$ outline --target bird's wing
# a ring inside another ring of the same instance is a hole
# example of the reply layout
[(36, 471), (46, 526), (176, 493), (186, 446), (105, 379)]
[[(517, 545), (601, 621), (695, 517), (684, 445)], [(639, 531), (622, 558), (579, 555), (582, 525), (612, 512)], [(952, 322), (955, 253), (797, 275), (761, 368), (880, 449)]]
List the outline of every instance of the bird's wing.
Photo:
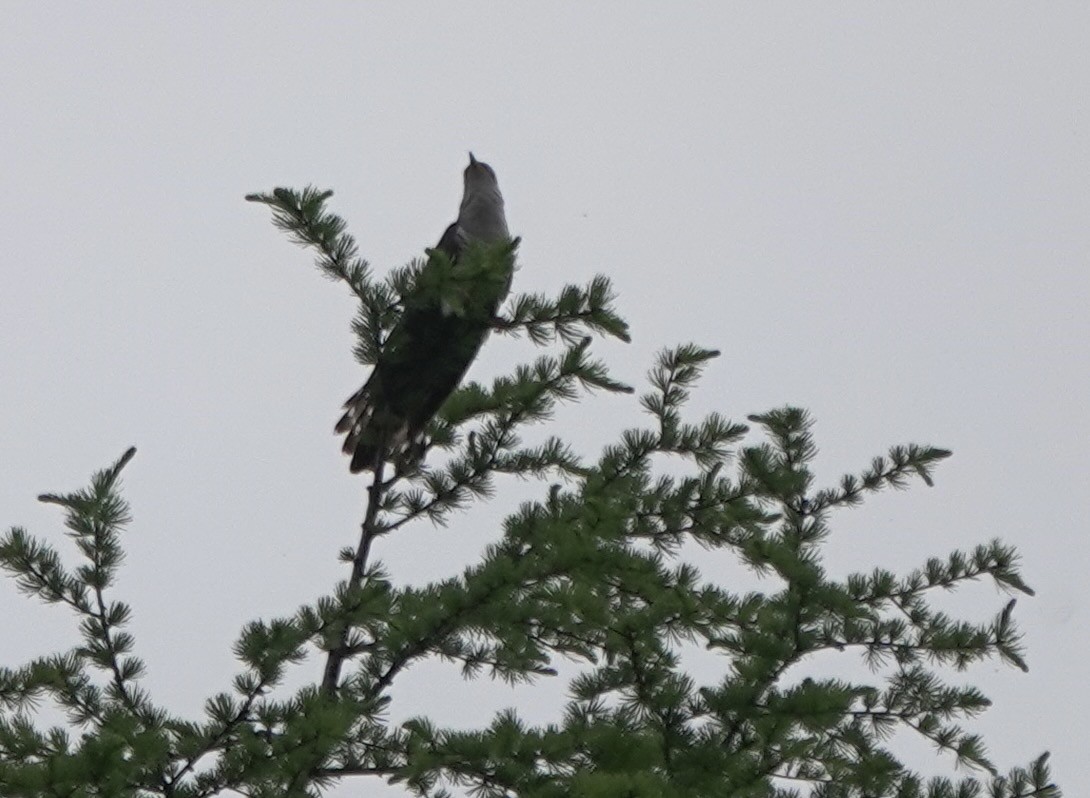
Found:
[(447, 227), (436, 246), (437, 249), (443, 252), (453, 261), (460, 253), (462, 249), (462, 243), (458, 223), (454, 222)]

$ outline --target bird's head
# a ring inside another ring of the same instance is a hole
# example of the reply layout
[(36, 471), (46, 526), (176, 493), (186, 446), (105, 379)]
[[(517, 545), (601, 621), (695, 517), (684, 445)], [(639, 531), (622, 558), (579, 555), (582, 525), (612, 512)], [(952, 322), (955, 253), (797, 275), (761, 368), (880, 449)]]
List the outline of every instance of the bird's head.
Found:
[(481, 193), (499, 193), (497, 178), (493, 169), (487, 164), (476, 159), (471, 151), (469, 155), (470, 159), (469, 164), (464, 171), (464, 184), (466, 195)]
[(458, 225), (461, 236), (467, 241), (477, 240), (489, 242), (508, 238), (509, 234), (506, 222), (503, 197), (499, 189), (495, 173), (489, 165), (479, 161), (470, 152), (470, 161), (464, 172), (464, 192), (459, 212)]

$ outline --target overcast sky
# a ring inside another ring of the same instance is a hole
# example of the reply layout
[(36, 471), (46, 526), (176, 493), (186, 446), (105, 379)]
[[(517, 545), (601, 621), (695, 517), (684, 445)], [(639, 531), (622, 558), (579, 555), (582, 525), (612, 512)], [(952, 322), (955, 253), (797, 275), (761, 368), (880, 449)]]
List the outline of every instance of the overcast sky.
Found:
[[(954, 449), (932, 487), (879, 496), (835, 519), (828, 566), (835, 575), (882, 566), (905, 571), (934, 556), (999, 537), (1018, 546), (1038, 598), (1018, 601), (1031, 672), (990, 664), (969, 673), (997, 703), (976, 725), (1004, 769), (1050, 748), (1057, 778), (1074, 796), (1090, 779), (1087, 639), (1090, 553), (1090, 191), (1090, 11), (1084, 2), (916, 4), (521, 4), (30, 3), (5, 3), (0, 31), (0, 397), (0, 529), (19, 524), (65, 547), (58, 509), (37, 504), (36, 494), (77, 488), (133, 444), (140, 452), (124, 473), (135, 516), (117, 596), (131, 603), (149, 688), (167, 707), (190, 716), (236, 672), (229, 646), (246, 620), (290, 613), (346, 575), (335, 554), (355, 537), (365, 483), (349, 472), (331, 430), (341, 404), (366, 375), (351, 357), (353, 302), (342, 287), (325, 281), (244, 194), (281, 185), (326, 187), (380, 274), (431, 247), (456, 211), (468, 149), (497, 170), (512, 230), (523, 237), (516, 290), (552, 292), (603, 271), (614, 280), (634, 341), (596, 346), (621, 379), (638, 383), (660, 347), (690, 340), (724, 351), (693, 400), (694, 414), (718, 409), (735, 419), (788, 403), (810, 408), (817, 421), (820, 480), (827, 485), (899, 442), (929, 443)], [(444, 722), (482, 723), (508, 703), (547, 718), (563, 687), (510, 692), (487, 681), (462, 688), (453, 670), (431, 665), (409, 673), (398, 694), (398, 717), (429, 710)], [(382, 542), (376, 552), (400, 581), (419, 582), (458, 570), (497, 535), (498, 510), (483, 510), (440, 530), (421, 525)], [(10, 581), (0, 584), (0, 633), (8, 666), (71, 643), (75, 624), (63, 610), (26, 600)], [(560, 414), (550, 430), (570, 436), (588, 456), (640, 417), (634, 400), (600, 396)], [(492, 340), (471, 375), (485, 379), (534, 354), (528, 343)], [(991, 586), (977, 585), (942, 603), (979, 621), (1005, 601)], [(927, 762), (926, 749), (906, 740), (904, 755)], [(499, 506), (533, 493), (516, 484)]]

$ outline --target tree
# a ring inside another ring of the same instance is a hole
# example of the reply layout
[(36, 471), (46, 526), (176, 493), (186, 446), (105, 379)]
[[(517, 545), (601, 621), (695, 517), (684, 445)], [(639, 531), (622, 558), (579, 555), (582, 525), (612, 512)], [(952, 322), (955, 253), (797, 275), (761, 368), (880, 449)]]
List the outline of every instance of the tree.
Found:
[[(996, 541), (936, 559), (903, 576), (879, 568), (836, 581), (822, 567), (822, 548), (835, 512), (917, 477), (930, 484), (932, 467), (950, 452), (929, 446), (897, 446), (833, 488), (814, 485), (812, 422), (803, 410), (787, 407), (749, 417), (755, 430), (717, 415), (687, 420), (686, 399), (714, 352), (689, 344), (662, 353), (639, 400), (649, 419), (590, 461), (556, 436), (534, 446), (522, 443), (523, 430), (584, 390), (626, 391), (588, 351), (592, 335), (627, 336), (607, 279), (598, 276), (587, 287), (566, 286), (557, 297), (517, 295), (493, 327), (559, 349), (486, 386), (471, 382), (454, 393), (428, 429), (423, 464), (374, 475), (359, 539), (341, 554), (350, 573), (331, 595), (289, 617), (247, 623), (234, 649), (243, 668), (229, 688), (210, 697), (201, 721), (173, 717), (139, 686), (143, 667), (126, 626), (130, 608), (111, 596), (128, 510), (119, 482), (133, 449), (77, 492), (40, 498), (61, 508), (84, 565), (66, 570), (53, 546), (16, 527), (0, 539), (0, 563), (25, 593), (69, 607), (80, 620), (79, 641), (70, 650), (0, 671), (0, 794), (7, 796), (304, 796), (345, 780), (379, 777), (424, 797), (462, 788), (483, 796), (776, 796), (1056, 797), (1044, 755), (1001, 776), (978, 738), (958, 725), (990, 705), (979, 689), (948, 685), (943, 672), (996, 658), (1025, 669), (1010, 600), (989, 624), (951, 619), (930, 606), (929, 592), (988, 577), (1004, 590), (1029, 594), (1012, 549)], [(559, 662), (578, 663), (567, 705), (549, 725), (531, 725), (510, 709), (482, 729), (445, 728), (423, 716), (395, 726), (387, 720), (391, 687), (406, 670), (428, 657), (459, 663), (466, 679), (486, 673), (512, 682), (556, 679)], [(446, 524), (458, 509), (489, 497), (504, 473), (554, 481), (507, 519), (479, 563), (424, 588), (398, 588), (371, 555), (375, 544), (418, 520)], [(376, 282), (340, 218), (325, 210), (329, 192), (277, 190), (254, 198), (272, 207), (275, 223), (316, 252), (321, 272), (347, 285), (359, 300), (356, 354), (372, 364), (400, 313), (399, 299), (421, 274), (421, 262)], [(904, 767), (886, 741), (899, 728), (919, 734), (969, 773), (956, 779), (924, 779)], [(767, 589), (738, 592), (703, 575), (684, 556), (694, 546), (729, 552), (764, 579)], [(873, 669), (867, 680), (809, 678), (805, 667), (814, 654), (830, 650), (858, 653)], [(701, 647), (721, 665), (718, 679), (699, 684), (680, 657), (681, 645)], [(282, 686), (286, 665), (314, 663), (316, 683), (292, 694)], [(477, 272), (509, 268), (513, 248), (474, 251)], [(64, 709), (68, 727), (41, 728), (34, 711), (43, 698)], [(457, 275), (440, 271), (437, 289), (457, 303)]]

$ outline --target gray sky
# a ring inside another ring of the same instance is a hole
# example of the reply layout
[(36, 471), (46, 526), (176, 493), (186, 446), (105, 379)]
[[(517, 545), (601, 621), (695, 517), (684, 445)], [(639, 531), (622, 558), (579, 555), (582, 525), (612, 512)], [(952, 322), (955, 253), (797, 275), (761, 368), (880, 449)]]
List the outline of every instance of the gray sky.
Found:
[[(135, 514), (117, 596), (130, 602), (150, 690), (171, 709), (191, 715), (236, 672), (229, 648), (245, 620), (289, 613), (345, 575), (335, 553), (354, 538), (364, 494), (330, 433), (341, 403), (366, 374), (351, 358), (351, 298), (323, 279), (244, 194), (278, 185), (327, 187), (379, 273), (431, 247), (456, 211), (467, 149), (495, 166), (513, 230), (524, 238), (515, 289), (551, 292), (602, 271), (613, 277), (635, 341), (596, 347), (620, 378), (637, 383), (660, 347), (688, 340), (723, 349), (693, 401), (693, 412), (720, 410), (734, 418), (788, 403), (809, 407), (818, 421), (819, 472), (826, 485), (898, 442), (936, 443), (956, 453), (937, 473), (937, 486), (877, 497), (836, 519), (828, 566), (838, 575), (879, 565), (905, 571), (933, 557), (998, 536), (1018, 546), (1038, 598), (1019, 601), (1031, 673), (990, 665), (969, 672), (997, 704), (976, 724), (1004, 768), (1047, 748), (1070, 795), (1090, 780), (1086, 641), (1090, 513), (1090, 275), (1090, 11), (1084, 3), (963, 3), (914, 9), (902, 4), (549, 4), (491, 7), (486, 4), (7, 3), (0, 32), (0, 234), (4, 283), (0, 296), (0, 528), (19, 524), (64, 546), (59, 512), (34, 501), (38, 492), (70, 490), (137, 444), (125, 481)], [(488, 682), (462, 687), (451, 670), (429, 665), (409, 674), (398, 695), (400, 715), (432, 710), (443, 721), (482, 722), (509, 703), (546, 718), (564, 686), (512, 692)], [(461, 568), (496, 534), (494, 509), (437, 530), (421, 525), (382, 543), (377, 552), (401, 581), (418, 582)], [(75, 633), (70, 616), (20, 597), (10, 582), (0, 587), (0, 632), (8, 665), (67, 644)], [(635, 401), (601, 396), (560, 414), (555, 424), (588, 454), (640, 419)], [(471, 375), (484, 379), (533, 354), (527, 342), (491, 341)], [(1004, 601), (990, 586), (976, 585), (942, 604), (983, 620)], [(927, 748), (906, 740), (905, 756), (927, 763)], [(516, 483), (500, 506), (531, 494)]]

